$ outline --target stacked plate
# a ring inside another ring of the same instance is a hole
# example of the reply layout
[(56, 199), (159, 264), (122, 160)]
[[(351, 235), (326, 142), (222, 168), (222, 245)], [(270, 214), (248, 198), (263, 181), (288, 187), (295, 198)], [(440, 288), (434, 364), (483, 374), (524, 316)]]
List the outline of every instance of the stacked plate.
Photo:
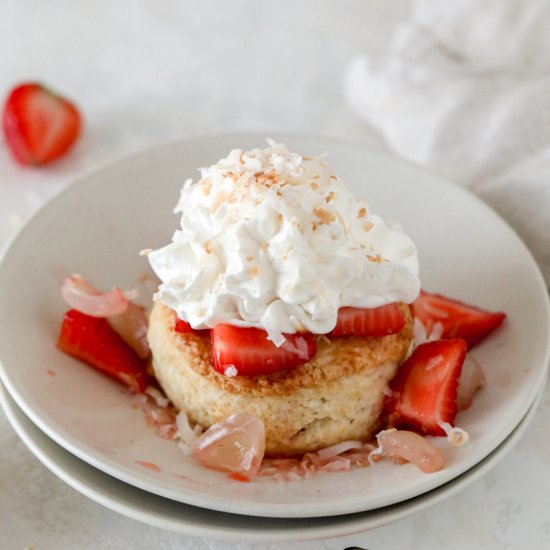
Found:
[(472, 352), (485, 371), (487, 382), (470, 409), (459, 415), (457, 423), (470, 434), (470, 443), (460, 448), (442, 445), (448, 463), (444, 470), (427, 476), (410, 465), (397, 467), (386, 460), (368, 468), (322, 474), (311, 480), (281, 484), (263, 477), (247, 485), (227, 479), (223, 474), (205, 469), (180, 453), (175, 442), (159, 439), (148, 426), (124, 389), (82, 364), (58, 352), (54, 345), (64, 309), (58, 290), (65, 275), (79, 271), (100, 288), (139, 288), (142, 305), (149, 305), (155, 283), (145, 259), (138, 254), (141, 249), (158, 247), (169, 241), (178, 221), (169, 214), (176, 202), (182, 182), (200, 166), (211, 164), (231, 149), (263, 146), (260, 136), (231, 136), (178, 143), (141, 154), (80, 180), (41, 210), (13, 241), (0, 264), (0, 375), (5, 388), (0, 394), (3, 407), (17, 433), (43, 463), (73, 487), (111, 509), (144, 522), (188, 534), (263, 541), (298, 540), (344, 535), (383, 525), (440, 501), (472, 482), (489, 469), (513, 446), (533, 416), (545, 379), (549, 353), (549, 308), (545, 285), (536, 264), (518, 237), (495, 213), (469, 193), (419, 169), (357, 146), (327, 140), (274, 136), (296, 151), (311, 155), (328, 151), (330, 162), (356, 196), (367, 196), (372, 209), (388, 220), (398, 220), (418, 245), (423, 287), (489, 309), (506, 311), (508, 318), (505, 325)]

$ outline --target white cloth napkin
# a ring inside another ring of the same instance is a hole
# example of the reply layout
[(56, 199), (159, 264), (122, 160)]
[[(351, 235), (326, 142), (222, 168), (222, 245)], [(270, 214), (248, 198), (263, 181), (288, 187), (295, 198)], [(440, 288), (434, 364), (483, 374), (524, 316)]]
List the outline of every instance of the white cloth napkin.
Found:
[(395, 28), (387, 51), (369, 52), (353, 60), (347, 75), (346, 92), (352, 108), (380, 131), (388, 146), (401, 156), (469, 187), (508, 220), (530, 248), (550, 285), (550, 2), (546, 0), (455, 0), (451, 2), (436, 0), (414, 0), (408, 20)]

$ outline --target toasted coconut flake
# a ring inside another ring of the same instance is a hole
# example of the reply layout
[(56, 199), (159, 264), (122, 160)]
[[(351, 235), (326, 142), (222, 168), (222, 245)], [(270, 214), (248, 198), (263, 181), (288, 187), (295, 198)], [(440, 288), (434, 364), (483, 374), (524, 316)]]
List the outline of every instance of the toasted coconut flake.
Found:
[(379, 254), (378, 254), (374, 256), (369, 254), (367, 254), (367, 257), (368, 261), (379, 264), (383, 263), (385, 261), (383, 257)]
[(374, 226), (374, 224), (370, 222), (365, 222), (362, 226), (363, 230), (367, 232), (371, 230)]
[(316, 208), (314, 211), (314, 215), (319, 219), (321, 224), (329, 224), (335, 221), (336, 220), (336, 216), (330, 212), (323, 208)]

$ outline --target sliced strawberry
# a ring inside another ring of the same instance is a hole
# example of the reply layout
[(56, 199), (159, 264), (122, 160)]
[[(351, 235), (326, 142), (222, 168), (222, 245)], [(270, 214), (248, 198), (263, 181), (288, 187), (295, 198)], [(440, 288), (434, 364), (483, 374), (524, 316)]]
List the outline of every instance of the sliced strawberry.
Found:
[(56, 346), (62, 351), (86, 362), (106, 374), (130, 387), (136, 393), (144, 392), (148, 383), (145, 364), (135, 352), (111, 327), (106, 319), (89, 316), (73, 309), (66, 312)]
[(379, 337), (397, 333), (401, 331), (405, 324), (405, 319), (397, 304), (393, 303), (379, 307), (367, 309), (348, 307), (340, 308), (338, 311), (337, 323), (330, 335), (335, 336), (374, 336)]
[(281, 370), (293, 368), (305, 363), (313, 357), (318, 349), (315, 336), (311, 334), (285, 334), (285, 342), (278, 348), (272, 341), (267, 339), (267, 332), (262, 329), (237, 327), (221, 324), (211, 330), (212, 354), (212, 365), (217, 372), (231, 376), (239, 375), (250, 377), (270, 374)]
[(3, 114), (3, 128), (7, 142), (15, 158), (24, 165), (42, 165), (52, 161), (66, 153), (76, 141), (81, 129), (81, 117), (75, 106), (67, 100), (55, 94), (38, 83), (25, 83), (13, 89), (7, 99)]
[(440, 323), (443, 329), (441, 338), (462, 338), (467, 342), (469, 350), (480, 342), (500, 325), (507, 316), (502, 312), (492, 312), (439, 295), (421, 291), (419, 296), (413, 304), (413, 315), (421, 321), (426, 328), (427, 333), (430, 334), (435, 324)]
[(466, 355), (466, 342), (460, 338), (450, 340), (441, 340), (425, 343), (417, 347), (413, 353), (400, 368), (395, 378), (391, 381), (390, 386), (395, 393), (387, 405), (387, 409), (390, 414), (389, 420), (391, 425), (410, 428), (432, 435), (446, 435), (439, 422), (447, 422), (453, 425), (457, 412), (457, 388), (461, 371)]
[(176, 316), (176, 319), (174, 325), (174, 331), (183, 334), (192, 332), (198, 334), (205, 333), (211, 329), (207, 329), (209, 328), (203, 329), (196, 329), (192, 328), (190, 324)]
[(193, 331), (193, 330), (190, 324), (176, 316), (176, 320), (174, 325), (174, 329), (176, 332), (183, 333), (188, 333)]

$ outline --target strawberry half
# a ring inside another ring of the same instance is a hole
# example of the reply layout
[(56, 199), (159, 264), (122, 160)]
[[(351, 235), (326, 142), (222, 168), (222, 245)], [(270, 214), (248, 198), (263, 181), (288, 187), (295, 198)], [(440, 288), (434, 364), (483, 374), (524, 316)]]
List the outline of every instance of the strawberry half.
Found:
[(394, 303), (375, 308), (366, 309), (349, 307), (340, 308), (338, 311), (337, 322), (335, 327), (329, 335), (336, 336), (374, 336), (379, 337), (397, 333), (401, 331), (405, 324), (405, 319), (397, 304)]
[[(220, 324), (211, 330), (212, 356), (212, 365), (217, 372), (231, 376), (238, 375), (249, 377), (271, 374), (281, 370), (293, 368), (305, 363), (313, 357), (317, 350), (316, 336), (309, 334), (285, 334), (285, 342), (278, 348), (272, 341), (267, 339), (267, 331), (255, 328), (246, 328)], [(236, 370), (226, 371), (232, 367)]]
[(403, 363), (394, 379), (390, 382), (390, 387), (395, 393), (386, 406), (389, 416), (390, 425), (409, 428), (432, 435), (445, 435), (445, 431), (440, 427), (439, 422), (446, 422), (453, 425), (457, 412), (457, 388), (461, 371), (466, 355), (466, 342), (461, 339), (431, 341), (418, 346), (410, 357)]
[(65, 313), (57, 346), (63, 352), (86, 362), (102, 372), (123, 383), (136, 393), (144, 392), (148, 384), (148, 379), (144, 362), (138, 356), (111, 327), (106, 319), (89, 316), (73, 309)]
[(14, 157), (21, 163), (25, 165), (44, 165), (58, 158), (66, 153), (76, 141), (81, 129), (81, 117), (75, 106), (67, 100), (53, 93), (38, 83), (25, 83), (13, 89), (8, 97), (4, 107), (3, 118), (3, 128), (6, 140)]
[(412, 305), (413, 315), (421, 321), (425, 327), (428, 334), (432, 331), (434, 325), (439, 322), (443, 328), (442, 338), (462, 338), (467, 342), (469, 350), (480, 342), (499, 326), (500, 326), (506, 317), (504, 312), (492, 312), (439, 295), (421, 291), (419, 296)]

